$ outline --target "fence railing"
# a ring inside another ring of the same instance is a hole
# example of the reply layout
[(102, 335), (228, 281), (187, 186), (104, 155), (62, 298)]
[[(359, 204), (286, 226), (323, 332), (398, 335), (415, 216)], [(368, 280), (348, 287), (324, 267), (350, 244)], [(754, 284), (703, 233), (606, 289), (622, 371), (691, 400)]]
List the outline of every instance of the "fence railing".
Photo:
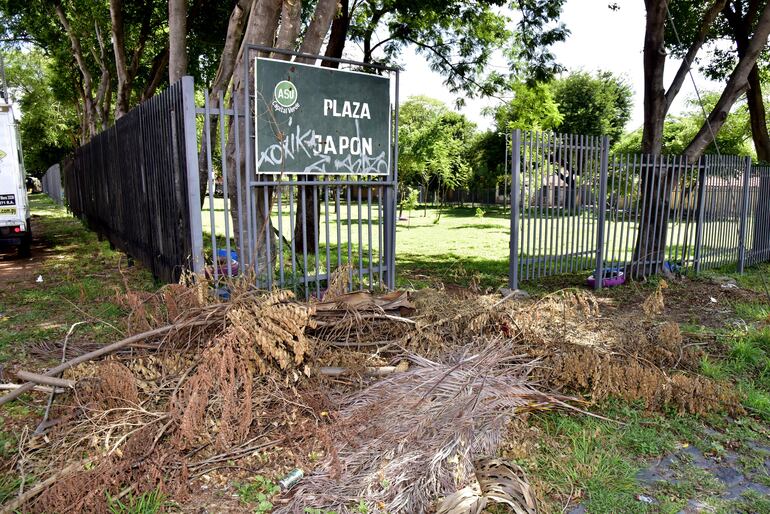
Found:
[(63, 188), (62, 184), (60, 164), (57, 163), (49, 167), (41, 180), (42, 189), (43, 193), (50, 197), (57, 205), (63, 205), (64, 199)]
[(75, 151), (72, 166), (64, 168), (64, 188), (68, 208), (90, 228), (109, 240), (111, 244), (145, 264), (159, 280), (170, 282), (178, 280), (183, 269), (192, 267), (190, 261), (192, 255), (191, 226), (200, 216), (191, 216), (191, 210), (199, 210), (197, 182), (188, 184), (187, 161), (196, 159), (194, 115), (194, 94), (192, 77), (185, 77), (164, 92), (141, 104), (119, 119), (114, 126), (102, 132)]
[[(345, 166), (343, 161), (330, 161), (330, 169), (321, 173), (257, 173), (254, 156), (255, 140), (254, 75), (249, 65), (261, 49), (250, 46), (243, 70), (244, 94), (233, 96), (228, 109), (221, 94), (217, 100), (217, 107), (211, 107), (207, 91), (205, 105), (196, 110), (199, 122), (201, 181), (206, 185), (201, 214), (203, 238), (201, 242), (204, 268), (200, 270), (218, 284), (220, 279), (252, 272), (258, 287), (278, 287), (292, 289), (301, 297), (321, 297), (331, 285), (332, 273), (339, 268), (347, 270), (347, 290), (395, 288), (395, 222), (396, 178), (394, 168), (382, 175), (336, 170), (335, 166)], [(276, 153), (294, 151), (286, 143), (276, 140)], [(388, 151), (394, 152), (395, 136), (391, 135)], [(389, 67), (381, 72), (398, 72)]]
[(625, 280), (627, 275), (647, 274), (661, 270), (675, 272), (689, 267), (697, 271), (735, 263), (741, 271), (744, 266), (770, 260), (770, 167), (752, 167), (749, 158), (730, 156), (707, 156), (690, 163), (683, 156), (610, 155), (608, 138), (515, 131), (512, 140), (512, 165), (510, 287), (518, 287), (519, 280), (530, 280), (558, 274), (593, 270), (596, 287)]

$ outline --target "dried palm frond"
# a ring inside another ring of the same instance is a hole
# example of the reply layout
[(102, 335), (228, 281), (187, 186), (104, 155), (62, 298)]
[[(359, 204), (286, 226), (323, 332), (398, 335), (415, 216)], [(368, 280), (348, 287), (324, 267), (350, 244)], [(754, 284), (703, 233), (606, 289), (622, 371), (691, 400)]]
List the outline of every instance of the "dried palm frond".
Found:
[(439, 505), (437, 509), (437, 514), (480, 514), (490, 501), (509, 506), (515, 514), (536, 514), (536, 501), (534, 496), (523, 472), (519, 466), (494, 458), (481, 458), (474, 461), (474, 466), (477, 482), (463, 488), (445, 498)]
[(339, 415), (330, 429), (338, 443), (321, 469), (306, 478), (289, 504), (283, 507), (282, 512), (302, 512), (305, 507), (331, 508), (343, 513), (364, 497), (370, 512), (426, 512), (434, 500), (468, 483), (473, 475), (473, 460), (476, 456), (495, 454), (507, 420), (520, 409), (546, 408), (560, 403), (564, 399), (539, 392), (529, 382), (527, 376), (535, 362), (523, 356), (512, 356), (510, 345), (493, 342), (481, 353), (473, 354), (465, 347), (448, 363), (437, 363), (415, 355), (410, 357), (415, 366), (408, 371), (385, 379), (344, 400)]

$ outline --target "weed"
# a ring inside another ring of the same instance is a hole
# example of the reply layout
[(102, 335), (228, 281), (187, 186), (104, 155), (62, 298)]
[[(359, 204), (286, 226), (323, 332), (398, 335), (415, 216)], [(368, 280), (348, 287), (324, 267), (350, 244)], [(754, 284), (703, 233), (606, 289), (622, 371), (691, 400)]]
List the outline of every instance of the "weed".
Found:
[(5, 474), (0, 475), (0, 505), (17, 495), (22, 480), (17, 475)]
[(168, 506), (165, 497), (158, 489), (146, 492), (140, 495), (136, 496), (130, 493), (126, 497), (125, 503), (119, 499), (111, 497), (107, 492), (107, 501), (110, 514), (154, 514), (160, 512), (163, 507)]
[(770, 319), (770, 307), (766, 303), (750, 302), (740, 302), (733, 304), (733, 307), (735, 312), (738, 317), (746, 321), (751, 322), (764, 321)]
[(250, 504), (256, 504), (254, 512), (259, 513), (266, 513), (271, 511), (273, 507), (271, 499), (280, 492), (280, 488), (272, 481), (260, 475), (256, 475), (249, 484), (235, 484), (238, 496), (243, 503)]

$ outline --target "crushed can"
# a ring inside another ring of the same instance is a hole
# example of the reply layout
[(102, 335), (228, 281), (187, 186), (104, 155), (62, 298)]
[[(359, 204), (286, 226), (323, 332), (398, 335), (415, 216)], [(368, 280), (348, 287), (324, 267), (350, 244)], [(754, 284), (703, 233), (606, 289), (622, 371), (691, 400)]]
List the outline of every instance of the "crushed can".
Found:
[(304, 473), (301, 469), (295, 468), (279, 481), (278, 484), (281, 490), (285, 492), (289, 490), (295, 486), (303, 477)]

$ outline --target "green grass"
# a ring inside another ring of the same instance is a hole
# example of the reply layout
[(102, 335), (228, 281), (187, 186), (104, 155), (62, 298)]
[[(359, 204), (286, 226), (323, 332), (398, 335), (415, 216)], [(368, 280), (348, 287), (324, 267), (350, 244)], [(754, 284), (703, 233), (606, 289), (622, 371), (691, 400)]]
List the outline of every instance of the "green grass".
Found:
[(165, 497), (159, 490), (153, 490), (136, 496), (131, 493), (127, 494), (123, 499), (114, 498), (107, 494), (107, 502), (110, 514), (155, 514), (161, 511), (165, 507), (170, 506)]
[[(7, 284), (0, 291), (0, 361), (24, 356), (26, 346), (31, 343), (61, 339), (73, 323), (87, 320), (87, 324), (78, 326), (73, 336), (75, 340), (87, 339), (100, 342), (114, 339), (117, 334), (113, 326), (121, 328), (126, 312), (118, 303), (116, 294), (125, 290), (126, 283), (135, 290), (151, 290), (157, 286), (149, 273), (137, 267), (128, 268), (125, 256), (119, 252), (111, 250), (107, 242), (101, 242), (76, 219), (42, 195), (30, 195), (30, 201), (36, 236), (44, 241), (43, 256), (31, 270), (23, 270), (17, 275), (7, 275)], [(44, 279), (42, 283), (35, 282), (38, 275)]]

